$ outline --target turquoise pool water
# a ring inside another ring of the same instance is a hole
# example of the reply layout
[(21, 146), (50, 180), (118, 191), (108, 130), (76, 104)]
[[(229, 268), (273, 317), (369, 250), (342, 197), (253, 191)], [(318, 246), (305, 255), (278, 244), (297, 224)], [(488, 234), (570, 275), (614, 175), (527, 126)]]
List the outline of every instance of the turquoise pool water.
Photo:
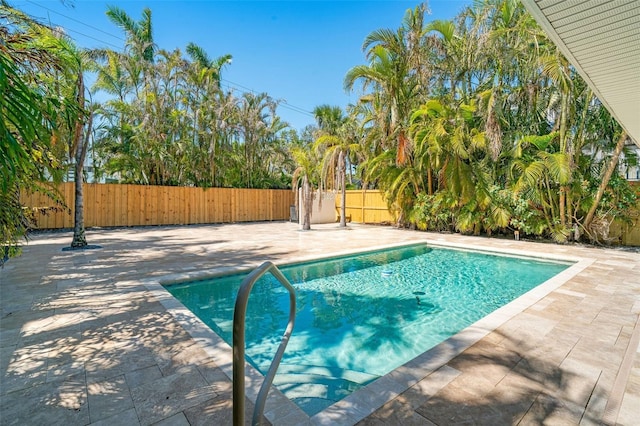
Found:
[[(492, 255), (482, 253), (414, 245), (405, 247), (281, 267), (282, 271), (295, 287), (297, 294), (297, 312), (295, 328), (273, 384), (311, 416), (354, 391), (407, 362), (567, 268), (570, 264)], [(288, 319), (288, 293), (270, 274), (256, 282), (249, 300), (246, 319), (247, 360), (262, 373), (266, 374)], [(233, 312), (236, 295), (245, 274), (236, 274), (202, 281), (164, 286), (167, 290), (231, 345)]]

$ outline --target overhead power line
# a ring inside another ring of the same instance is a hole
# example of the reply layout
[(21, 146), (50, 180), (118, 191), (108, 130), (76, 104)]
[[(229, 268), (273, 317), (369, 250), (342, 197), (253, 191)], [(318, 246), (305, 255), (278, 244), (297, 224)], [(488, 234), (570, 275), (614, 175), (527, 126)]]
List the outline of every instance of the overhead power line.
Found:
[(93, 40), (102, 43), (111, 47), (115, 47), (115, 48), (119, 49), (123, 46), (116, 45), (112, 43), (94, 37), (83, 33), (79, 31), (71, 29), (64, 27), (62, 27), (66, 32), (78, 34), (85, 37)]
[[(126, 43), (124, 38), (108, 32), (62, 13), (56, 11), (48, 7), (31, 0), (25, 0), (26, 2), (41, 8), (49, 12), (79, 24), (98, 32)], [(122, 47), (101, 39), (56, 23), (50, 21), (51, 26), (57, 26), (63, 28), (66, 32), (77, 34), (90, 39), (118, 49)], [(301, 107), (296, 106), (289, 103), (283, 98), (279, 103), (279, 107), (311, 117), (315, 117), (313, 113)], [(225, 82), (230, 89), (257, 94), (258, 92), (248, 87), (238, 83), (233, 82), (227, 79), (221, 78), (221, 81)]]
[[(103, 30), (97, 27), (90, 25), (85, 22), (76, 19), (64, 14), (60, 13), (45, 6), (37, 3), (31, 0), (24, 0), (27, 2), (44, 9), (51, 13), (55, 14), (82, 25), (92, 29), (106, 35), (117, 39), (124, 42), (126, 40), (121, 37)], [(95, 39), (94, 40), (105, 42), (103, 40)]]
[[(315, 117), (313, 113), (301, 107), (296, 106), (289, 103), (284, 99), (279, 102), (279, 106), (311, 117)], [(227, 86), (233, 89), (232, 85), (244, 90), (245, 91), (250, 92), (254, 94), (258, 94), (258, 92), (248, 87), (242, 85), (238, 83), (236, 83), (224, 78), (221, 78), (221, 81), (227, 83)]]

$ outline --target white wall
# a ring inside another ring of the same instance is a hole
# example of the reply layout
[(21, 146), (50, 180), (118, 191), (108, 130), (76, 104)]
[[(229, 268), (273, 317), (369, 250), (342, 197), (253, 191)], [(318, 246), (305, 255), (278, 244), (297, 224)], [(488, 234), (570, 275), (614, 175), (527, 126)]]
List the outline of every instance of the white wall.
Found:
[[(314, 191), (315, 196), (313, 202), (311, 220), (311, 224), (333, 223), (337, 221), (337, 215), (335, 205), (335, 201), (336, 193), (330, 192), (325, 192), (320, 195)], [(304, 216), (304, 208), (303, 203), (299, 201), (299, 216), (298, 214), (299, 223), (302, 224), (302, 219)], [(302, 189), (299, 189), (298, 198), (300, 201)], [(320, 207), (320, 197), (322, 197), (322, 202)]]

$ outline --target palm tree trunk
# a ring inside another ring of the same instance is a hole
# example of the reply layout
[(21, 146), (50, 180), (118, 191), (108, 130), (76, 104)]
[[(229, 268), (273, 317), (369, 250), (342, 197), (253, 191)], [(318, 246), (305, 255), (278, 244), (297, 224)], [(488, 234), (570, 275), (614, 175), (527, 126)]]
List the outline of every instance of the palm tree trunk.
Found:
[(309, 230), (311, 229), (310, 225), (312, 205), (312, 193), (310, 185), (308, 179), (305, 175), (303, 179), (302, 192), (302, 202), (304, 207), (304, 211), (302, 229), (305, 230)]
[(341, 189), (341, 210), (340, 227), (346, 227), (346, 187), (345, 183), (346, 179), (346, 158), (342, 149), (339, 154), (338, 165), (339, 170), (338, 170)]
[[(568, 100), (569, 93), (566, 92), (562, 94), (560, 120), (560, 150), (563, 154), (567, 154), (568, 150), (568, 128), (567, 124), (569, 111), (569, 98)], [(566, 204), (568, 185), (561, 184), (559, 198), (559, 213), (561, 225), (565, 228), (567, 220), (566, 209)]]
[(562, 185), (560, 188), (559, 197), (559, 212), (560, 220), (562, 227), (566, 226), (565, 206), (566, 200), (566, 186)]
[[(83, 164), (77, 161), (79, 156), (80, 155), (76, 155), (76, 163), (74, 167), (75, 171), (74, 181), (75, 189), (74, 212), (74, 223), (73, 238), (70, 246), (76, 248), (86, 246), (87, 244), (84, 225), (83, 204)], [(80, 143), (76, 151), (81, 150)]]
[(84, 118), (84, 84), (82, 74), (79, 72), (78, 83), (78, 96), (77, 94), (78, 107), (82, 109), (79, 114), (76, 120), (74, 134), (74, 145), (75, 149), (74, 156), (74, 181), (75, 189), (74, 212), (74, 229), (71, 247), (83, 247), (87, 245), (84, 226), (83, 181), (83, 168), (92, 125), (92, 114), (88, 119), (86, 132), (83, 139)]
[(623, 131), (621, 136), (616, 145), (612, 158), (608, 165), (597, 191), (595, 199), (588, 212), (583, 225), (584, 229), (588, 230), (592, 222), (600, 201), (614, 171), (617, 166), (619, 158), (624, 146), (627, 136), (626, 132)]
[(74, 210), (74, 233), (71, 247), (83, 247), (87, 245), (85, 234), (84, 221), (83, 185), (83, 175), (84, 163), (92, 126), (93, 115), (90, 115), (87, 124), (86, 134), (83, 141), (79, 141), (76, 149), (74, 171), (75, 169), (74, 178), (75, 191)]
[(549, 179), (547, 175), (545, 175), (545, 188), (547, 192), (547, 197), (549, 201), (549, 205), (550, 209), (551, 217), (554, 218), (556, 217), (556, 214), (554, 206), (554, 199), (550, 188)]

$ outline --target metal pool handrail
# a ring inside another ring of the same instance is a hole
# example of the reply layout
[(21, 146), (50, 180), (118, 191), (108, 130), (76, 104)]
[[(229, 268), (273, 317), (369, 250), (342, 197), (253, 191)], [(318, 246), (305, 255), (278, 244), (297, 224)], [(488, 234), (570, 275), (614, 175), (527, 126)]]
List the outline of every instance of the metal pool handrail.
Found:
[(260, 277), (269, 272), (289, 291), (290, 301), (289, 320), (282, 339), (259, 391), (254, 409), (252, 424), (257, 425), (261, 419), (268, 391), (274, 378), (294, 326), (296, 309), (295, 292), (293, 287), (279, 269), (272, 262), (266, 261), (244, 279), (238, 292), (237, 299), (235, 304), (233, 324), (233, 425), (244, 426), (245, 378), (245, 324), (248, 299), (254, 284)]

